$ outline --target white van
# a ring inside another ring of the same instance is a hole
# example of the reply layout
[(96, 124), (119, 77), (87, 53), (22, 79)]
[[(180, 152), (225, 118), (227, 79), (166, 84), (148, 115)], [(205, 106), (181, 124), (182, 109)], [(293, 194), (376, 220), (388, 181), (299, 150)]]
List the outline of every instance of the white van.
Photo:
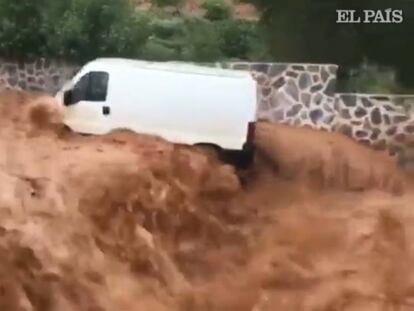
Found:
[(158, 135), (174, 143), (211, 146), (229, 151), (250, 151), (250, 141), (254, 127), (257, 99), (257, 85), (250, 73), (171, 62), (162, 63), (113, 58), (101, 58), (88, 63), (56, 95), (57, 100), (64, 105), (64, 123), (74, 131), (86, 134), (104, 134), (118, 128), (128, 129), (138, 133)]

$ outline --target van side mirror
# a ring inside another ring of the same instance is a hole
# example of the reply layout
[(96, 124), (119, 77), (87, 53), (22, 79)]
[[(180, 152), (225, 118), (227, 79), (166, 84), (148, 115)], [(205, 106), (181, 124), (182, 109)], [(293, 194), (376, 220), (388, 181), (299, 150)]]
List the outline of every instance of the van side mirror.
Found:
[(73, 100), (72, 96), (73, 94), (72, 90), (68, 90), (64, 92), (63, 97), (63, 104), (66, 106), (72, 105), (73, 104)]

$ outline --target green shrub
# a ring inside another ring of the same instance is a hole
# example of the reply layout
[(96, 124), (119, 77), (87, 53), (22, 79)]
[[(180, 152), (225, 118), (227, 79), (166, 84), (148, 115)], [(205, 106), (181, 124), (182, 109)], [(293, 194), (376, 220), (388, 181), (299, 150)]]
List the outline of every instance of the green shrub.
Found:
[(216, 22), (216, 28), (219, 36), (220, 44), (220, 48), (223, 53), (226, 57), (233, 58), (241, 58), (245, 59), (248, 55), (254, 38), (256, 34), (254, 24), (250, 22), (247, 22), (235, 20), (224, 20)]
[(181, 0), (153, 0), (152, 2), (158, 6), (162, 7), (165, 6), (176, 6), (180, 4), (181, 2)]
[(150, 34), (148, 20), (142, 15), (132, 15), (128, 0), (72, 0), (70, 6), (59, 20), (54, 26), (56, 30), (51, 32), (50, 44), (51, 50), (57, 52), (58, 55), (64, 55), (72, 59), (81, 60), (91, 59), (100, 56), (132, 56), (145, 42)]
[(150, 36), (151, 32), (148, 19), (142, 15), (137, 15), (135, 16), (128, 16), (118, 22), (113, 24), (108, 33), (106, 38), (108, 43), (104, 47), (106, 50), (101, 51), (103, 55), (129, 57), (137, 57)]
[(155, 40), (149, 40), (143, 48), (143, 50), (141, 54), (141, 58), (152, 61), (160, 61), (177, 60), (180, 56), (176, 49), (171, 48), (166, 46), (160, 42), (159, 42)]
[(213, 21), (229, 19), (231, 16), (231, 8), (222, 0), (205, 0), (202, 5), (202, 9), (203, 8), (206, 10), (205, 17), (206, 18)]
[(223, 55), (220, 49), (220, 39), (218, 34), (214, 25), (210, 23), (200, 22), (192, 22), (187, 24), (187, 28), (186, 35), (184, 39), (184, 45), (183, 49), (182, 56), (184, 60), (190, 60), (198, 62), (207, 62), (216, 61), (222, 59)]
[(44, 26), (43, 8), (48, 5), (48, 1), (44, 0), (35, 1), (29, 0), (12, 1), (6, 0), (0, 0), (0, 52), (3, 56), (10, 57), (28, 57), (41, 55), (44, 51), (44, 47), (47, 39), (47, 35)]
[(129, 0), (35, 0), (21, 0), (17, 2), (6, 0), (0, 0), (0, 57), (26, 58), (43, 56), (84, 62), (97, 57), (113, 56), (120, 57), (140, 58), (154, 60), (182, 60), (198, 62), (220, 61), (231, 58), (248, 59), (257, 48), (257, 28), (254, 23), (222, 18), (229, 16), (229, 8), (220, 0), (208, 0), (203, 5), (208, 8), (207, 16), (210, 20), (189, 14), (179, 17), (164, 17), (155, 11), (147, 12), (134, 12)]
[(181, 35), (183, 34), (184, 30), (184, 23), (183, 19), (177, 18), (164, 19), (160, 19), (156, 18), (151, 23), (151, 30), (153, 35), (160, 38), (166, 39)]
[(399, 93), (401, 89), (396, 80), (396, 76), (395, 71), (390, 68), (378, 66), (378, 65), (366, 62), (364, 62), (357, 67), (350, 70), (348, 79), (345, 82), (345, 88), (347, 92), (387, 94), (388, 93)]

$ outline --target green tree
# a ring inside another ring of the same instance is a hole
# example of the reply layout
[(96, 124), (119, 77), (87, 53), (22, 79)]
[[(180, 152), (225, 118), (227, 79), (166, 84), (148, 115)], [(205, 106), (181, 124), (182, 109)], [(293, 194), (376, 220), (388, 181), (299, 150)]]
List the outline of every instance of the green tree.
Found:
[(183, 1), (179, 0), (153, 0), (153, 2), (158, 6), (162, 6), (160, 7), (167, 6), (176, 6), (178, 5)]
[(181, 57), (180, 54), (179, 49), (169, 46), (168, 43), (161, 40), (157, 40), (156, 38), (150, 38), (145, 45), (141, 54), (142, 58), (147, 60), (154, 61), (164, 61), (177, 60)]
[[(298, 62), (313, 62), (336, 63), (342, 66), (346, 69), (360, 64), (364, 58), (380, 64), (394, 67), (401, 83), (414, 85), (414, 64), (412, 57), (414, 50), (413, 30), (414, 26), (414, 2), (410, 0), (384, 0), (294, 0), (285, 1), (264, 0), (251, 0), (262, 10), (262, 22), (267, 28), (267, 39), (270, 43), (271, 52), (274, 59), (279, 61)], [(336, 23), (337, 16), (336, 9), (354, 9), (360, 12), (365, 9), (380, 9), (384, 10), (390, 7), (403, 10), (404, 20), (401, 24), (340, 24)]]
[(183, 59), (186, 60), (200, 62), (209, 62), (221, 60), (223, 58), (223, 54), (220, 48), (220, 39), (216, 29), (213, 24), (209, 22), (200, 21), (198, 22), (191, 22), (187, 23), (187, 27), (185, 36), (184, 41), (184, 45), (182, 55)]
[(11, 1), (5, 0), (0, 0), (0, 52), (3, 56), (15, 58), (36, 56), (43, 53), (47, 38), (47, 34), (44, 27), (44, 13), (43, 8), (47, 6), (49, 1), (45, 0), (34, 1), (30, 0)]
[(259, 37), (255, 23), (240, 21), (224, 17), (208, 19), (190, 14), (173, 17), (162, 11), (136, 12), (131, 6), (131, 0), (21, 0), (17, 2), (6, 0), (0, 0), (0, 57), (26, 58), (43, 56), (83, 62), (98, 57), (107, 57), (112, 56), (138, 58), (154, 60), (182, 60), (202, 62), (221, 61), (227, 59), (247, 59), (253, 55), (257, 58), (260, 53), (253, 53), (258, 50)]
[(399, 86), (396, 82), (395, 77), (395, 72), (391, 69), (383, 66), (379, 66), (365, 61), (362, 64), (356, 67), (349, 70), (349, 78), (343, 88), (344, 91), (349, 92), (379, 94), (400, 93), (404, 91)]
[(242, 21), (227, 19), (228, 20), (219, 21), (215, 23), (216, 28), (218, 33), (219, 39), (220, 48), (222, 52), (227, 58), (231, 58), (248, 59), (251, 51), (257, 47), (254, 40), (258, 37), (257, 29), (255, 24), (251, 22)]
[(132, 11), (127, 0), (72, 0), (69, 7), (60, 18), (55, 25), (55, 30), (52, 34), (50, 42), (50, 47), (60, 55), (82, 60), (94, 58), (98, 56), (132, 56), (137, 55), (139, 50), (143, 46), (150, 34), (149, 30), (148, 21), (143, 14), (135, 15), (131, 14)]
[(202, 8), (206, 9), (205, 17), (208, 19), (213, 21), (218, 20), (225, 20), (230, 18), (231, 16), (231, 9), (229, 5), (223, 0), (205, 0), (202, 4)]

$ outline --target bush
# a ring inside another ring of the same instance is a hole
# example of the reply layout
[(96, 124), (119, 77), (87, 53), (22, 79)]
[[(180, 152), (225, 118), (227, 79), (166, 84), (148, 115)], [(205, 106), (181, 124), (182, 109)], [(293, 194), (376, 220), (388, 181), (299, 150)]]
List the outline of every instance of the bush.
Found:
[(160, 61), (177, 60), (180, 56), (176, 49), (171, 48), (155, 40), (149, 40), (144, 47), (141, 56), (144, 59), (152, 61)]
[(187, 19), (177, 19), (165, 20), (153, 22), (151, 41), (146, 47), (145, 52), (142, 56), (146, 59), (167, 60), (165, 59), (203, 62), (208, 62), (222, 58), (223, 54), (220, 49), (220, 38), (214, 23), (209, 22), (204, 19), (196, 18), (189, 18)]
[(86, 60), (102, 56), (110, 56), (114, 55), (123, 56), (133, 56), (144, 44), (150, 34), (148, 20), (142, 15), (132, 15), (128, 0), (72, 0), (71, 5), (56, 24), (54, 26), (57, 31), (51, 32), (50, 44), (51, 50), (59, 52), (56, 54), (79, 60)]
[(0, 56), (11, 58), (51, 57), (83, 62), (94, 58), (111, 56), (148, 59), (153, 60), (167, 60), (171, 59), (201, 62), (221, 61), (230, 58), (247, 59), (253, 55), (252, 51), (257, 49), (257, 27), (254, 23), (225, 19), (229, 15), (229, 9), (224, 2), (217, 0), (205, 1), (204, 6), (208, 8), (207, 16), (210, 20), (191, 15), (179, 17), (163, 18), (149, 12), (135, 12), (130, 6), (131, 0), (70, 0), (66, 1), (46, 0), (21, 0), (17, 2), (6, 0), (0, 0)]
[(152, 2), (156, 4), (156, 5), (161, 7), (166, 6), (176, 6), (180, 4), (181, 2), (181, 0), (153, 0)]
[(182, 35), (184, 32), (184, 28), (185, 28), (183, 19), (177, 18), (165, 19), (161, 19), (155, 18), (151, 23), (151, 31), (154, 36), (164, 39), (168, 39), (177, 36)]
[(84, 61), (100, 56), (114, 56), (137, 57), (150, 34), (149, 20), (145, 15), (133, 13), (129, 0), (77, 0), (65, 1), (43, 0), (24, 0), (16, 1), (0, 0), (0, 55), (9, 58), (27, 58), (43, 56), (63, 58), (80, 61)]
[(48, 5), (48, 1), (44, 0), (35, 1), (31, 0), (22, 0), (18, 1), (0, 0), (0, 53), (4, 56), (12, 58), (17, 58), (25, 56), (28, 57), (41, 55), (44, 51), (44, 47), (47, 39), (47, 34), (44, 27), (43, 8)]
[(207, 62), (216, 61), (222, 59), (223, 55), (220, 49), (220, 41), (219, 36), (213, 24), (200, 21), (201, 22), (193, 22), (187, 23), (187, 27), (186, 36), (184, 39), (184, 44), (182, 56), (184, 60), (190, 60), (198, 62)]
[(367, 62), (363, 62), (360, 66), (354, 68), (349, 71), (349, 75), (345, 84), (345, 91), (349, 92), (364, 93), (379, 94), (400, 93), (401, 89), (396, 80), (396, 76), (395, 71), (390, 68), (383, 67), (373, 64)]
[(233, 20), (225, 20), (219, 21), (216, 25), (217, 31), (219, 35), (220, 44), (220, 48), (223, 53), (226, 57), (233, 58), (239, 58), (246, 59), (249, 53), (254, 39), (256, 34), (254, 25), (250, 22), (239, 21)]
[(102, 52), (103, 55), (127, 57), (137, 57), (140, 53), (151, 34), (148, 20), (144, 15), (128, 16), (111, 27), (106, 39), (108, 43), (105, 47), (107, 49)]
[(222, 0), (205, 0), (202, 5), (202, 9), (203, 8), (206, 10), (205, 17), (206, 18), (213, 21), (229, 19), (231, 16), (231, 8)]

